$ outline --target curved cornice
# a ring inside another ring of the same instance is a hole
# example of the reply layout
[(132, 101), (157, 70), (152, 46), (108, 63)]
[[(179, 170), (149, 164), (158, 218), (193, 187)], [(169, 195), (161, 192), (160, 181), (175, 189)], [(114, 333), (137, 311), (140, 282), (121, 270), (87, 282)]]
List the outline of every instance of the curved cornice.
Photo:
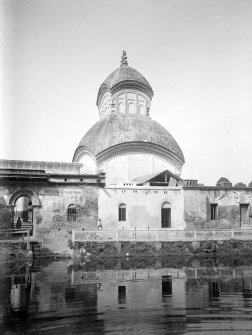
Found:
[(81, 158), (85, 155), (87, 155), (91, 157), (95, 162), (97, 165), (97, 161), (95, 156), (88, 148), (84, 146), (81, 146), (77, 148), (74, 154), (72, 162), (79, 162)]
[(127, 66), (123, 66), (118, 68), (109, 75), (101, 85), (99, 89), (96, 102), (98, 107), (101, 98), (106, 91), (109, 91), (112, 95), (122, 89), (128, 88), (138, 90), (148, 95), (151, 100), (154, 94), (151, 86), (145, 77), (140, 73), (136, 70), (131, 67)]
[(144, 93), (145, 93), (151, 100), (154, 94), (152, 90), (151, 90), (146, 86), (140, 83), (132, 81), (124, 81), (117, 84), (111, 88), (111, 94), (114, 94), (121, 90), (128, 89), (130, 89), (143, 92)]
[[(176, 166), (180, 171), (183, 165), (183, 161), (173, 153), (167, 149), (161, 146), (152, 143), (146, 142), (129, 142), (131, 143), (125, 142), (127, 143), (122, 143), (111, 147), (103, 151), (96, 156), (96, 161), (98, 166), (111, 159), (120, 156), (124, 154), (131, 154), (135, 153), (152, 154), (161, 158), (169, 162), (175, 166)], [(83, 154), (88, 153), (93, 156), (93, 155), (86, 147), (82, 146), (76, 150), (73, 161), (79, 161), (79, 160)]]

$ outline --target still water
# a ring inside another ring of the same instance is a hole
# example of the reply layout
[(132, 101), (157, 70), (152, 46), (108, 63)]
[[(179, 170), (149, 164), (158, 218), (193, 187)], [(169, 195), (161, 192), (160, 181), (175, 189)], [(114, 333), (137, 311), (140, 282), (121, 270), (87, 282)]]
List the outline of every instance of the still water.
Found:
[(211, 259), (205, 261), (194, 259), (184, 265), (180, 262), (167, 260), (153, 260), (142, 262), (138, 260), (134, 263), (130, 260), (114, 260), (107, 264), (90, 262), (86, 264), (74, 264), (68, 260), (48, 261), (44, 262), (36, 261), (32, 264), (23, 264), (12, 269), (0, 267), (0, 334), (8, 335), (17, 334), (141, 334), (252, 334), (252, 264), (230, 266)]

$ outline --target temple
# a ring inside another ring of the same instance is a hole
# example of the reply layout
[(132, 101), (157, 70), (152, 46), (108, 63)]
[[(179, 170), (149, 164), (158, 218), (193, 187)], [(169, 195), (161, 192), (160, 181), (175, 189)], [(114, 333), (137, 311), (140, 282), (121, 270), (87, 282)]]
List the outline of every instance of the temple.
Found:
[(215, 186), (204, 186), (196, 180), (182, 180), (181, 173), (185, 160), (181, 147), (169, 132), (155, 120), (155, 112), (150, 108), (154, 93), (152, 87), (145, 77), (129, 65), (125, 50), (123, 52), (120, 66), (111, 73), (101, 84), (98, 91), (96, 103), (100, 120), (90, 128), (82, 138), (73, 155), (72, 162), (60, 162), (0, 160), (0, 229), (15, 227), (16, 220), (20, 217), (23, 227), (31, 227), (33, 239), (42, 239), (50, 245), (72, 229), (87, 230), (96, 230), (98, 219), (102, 222), (103, 230), (147, 229), (182, 230), (215, 227), (246, 227), (251, 224), (250, 211), (252, 200), (252, 188), (241, 185), (234, 188), (230, 182), (220, 183)]
[(144, 76), (134, 69), (128, 66), (125, 50), (122, 57), (121, 66), (114, 71), (104, 80), (99, 89), (96, 103), (98, 108), (100, 120), (84, 135), (77, 148), (72, 161), (84, 164), (81, 169), (85, 172), (92, 172), (98, 169), (105, 171), (107, 185), (118, 185), (126, 183), (135, 183), (138, 178), (158, 173), (168, 170), (179, 177), (184, 161), (184, 157), (182, 151), (176, 141), (167, 130), (158, 123), (151, 119), (151, 103), (154, 93), (149, 83)]

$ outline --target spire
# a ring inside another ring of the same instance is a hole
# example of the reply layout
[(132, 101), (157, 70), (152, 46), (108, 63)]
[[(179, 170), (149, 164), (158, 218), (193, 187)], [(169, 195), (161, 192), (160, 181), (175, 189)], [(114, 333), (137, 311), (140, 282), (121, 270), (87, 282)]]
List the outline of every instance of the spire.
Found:
[(128, 66), (127, 58), (126, 53), (127, 52), (123, 50), (123, 51), (121, 59), (121, 67), (126, 66)]

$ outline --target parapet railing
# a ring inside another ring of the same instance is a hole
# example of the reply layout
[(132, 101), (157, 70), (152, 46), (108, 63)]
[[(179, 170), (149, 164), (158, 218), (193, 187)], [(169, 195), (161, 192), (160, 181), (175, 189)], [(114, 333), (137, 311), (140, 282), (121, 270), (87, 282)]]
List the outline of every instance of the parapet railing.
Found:
[(72, 243), (77, 242), (94, 241), (98, 242), (109, 241), (155, 241), (159, 242), (166, 241), (194, 241), (217, 240), (227, 240), (231, 239), (244, 240), (252, 240), (252, 229), (247, 229), (225, 229), (203, 230), (184, 230), (162, 229), (133, 229), (129, 230), (125, 229), (121, 230), (98, 230), (94, 231), (78, 230), (73, 229), (72, 234)]
[(29, 242), (29, 240), (31, 229), (0, 229), (0, 243), (8, 242), (11, 241), (15, 241), (19, 242), (21, 238), (21, 241), (24, 241), (26, 236), (26, 240), (28, 244)]

